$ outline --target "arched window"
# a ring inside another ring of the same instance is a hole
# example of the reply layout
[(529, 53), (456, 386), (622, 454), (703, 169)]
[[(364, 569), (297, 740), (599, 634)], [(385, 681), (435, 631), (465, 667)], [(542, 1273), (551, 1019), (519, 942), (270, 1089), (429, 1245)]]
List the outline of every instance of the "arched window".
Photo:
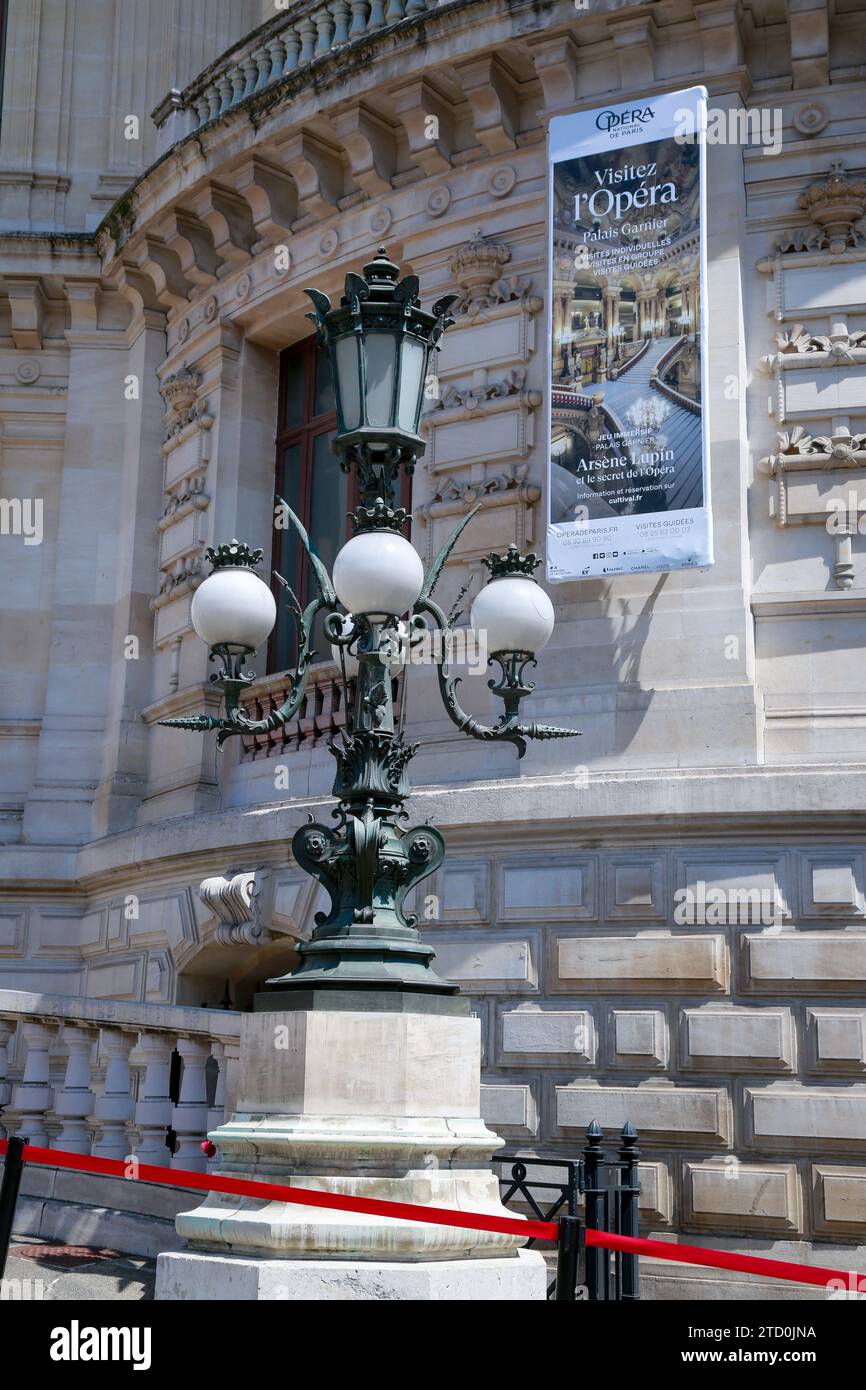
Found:
[[(315, 338), (311, 336), (281, 353), (276, 451), (276, 494), (284, 498), (306, 527), (311, 543), (329, 570), (347, 532), (346, 515), (355, 501), (349, 495), (349, 478), (341, 470), (330, 444), (337, 430), (333, 387), (327, 355), (317, 348)], [(311, 596), (309, 566), (292, 530), (276, 529), (273, 564), (292, 586), (303, 608)], [(278, 596), (278, 616), (269, 651), (269, 669), (275, 673), (291, 666), (294, 660), (293, 624)], [(319, 660), (329, 657), (319, 634), (317, 644)]]
[[(331, 573), (337, 552), (351, 531), (347, 513), (357, 507), (356, 479), (343, 473), (330, 445), (336, 431), (335, 398), (328, 357), (312, 335), (282, 352), (280, 359), (275, 490), (302, 520), (314, 549)], [(292, 530), (279, 529), (274, 532), (273, 567), (288, 580), (303, 607), (314, 595), (308, 562)], [(269, 645), (268, 670), (279, 673), (295, 664), (294, 625), (275, 589), (279, 615)], [(318, 622), (312, 638), (318, 661), (331, 659), (331, 651)], [(400, 502), (408, 511), (412, 501), (408, 477), (403, 479)]]

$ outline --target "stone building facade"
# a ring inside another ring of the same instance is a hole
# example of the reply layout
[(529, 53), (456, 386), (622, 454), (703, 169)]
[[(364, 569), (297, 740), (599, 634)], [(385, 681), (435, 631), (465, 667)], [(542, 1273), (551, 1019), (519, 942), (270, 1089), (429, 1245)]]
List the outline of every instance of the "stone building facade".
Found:
[[(279, 8), (264, 0), (9, 0), (0, 137), (0, 625), (0, 981), (3, 987), (108, 1000), (216, 1006), (228, 991), (239, 1008), (309, 932), (317, 889), (289, 860), (291, 832), (328, 801), (333, 768), (326, 741), (342, 722), (336, 667), (320, 660), (301, 717), (279, 735), (217, 754), (211, 739), (159, 727), (157, 720), (214, 708), (205, 652), (188, 620), (207, 545), (238, 535), (276, 558), (272, 498), (305, 450), (307, 489), (323, 488), (327, 401), (316, 415), (304, 287), (333, 293), (379, 244), (420, 279), (423, 301), (460, 294), (426, 419), (428, 449), (412, 480), (413, 542), (427, 559), (470, 506), (484, 504), (446, 571), (452, 598), (492, 547), (545, 548), (546, 125), (551, 115), (705, 83), (715, 111), (779, 122), (779, 150), (733, 137), (708, 147), (711, 472), (717, 560), (710, 570), (555, 585), (557, 629), (540, 662), (531, 718), (580, 727), (579, 743), (533, 745), (525, 757), (460, 738), (441, 710), (431, 669), (411, 666), (402, 681), (408, 729), (419, 740), (412, 814), (436, 819), (449, 855), (419, 906), (441, 970), (471, 992), (485, 1032), (485, 1117), (515, 1147), (573, 1155), (589, 1120), (641, 1132), (644, 1232), (866, 1267), (866, 767), (858, 737), (866, 722), (866, 555), (858, 535), (866, 470), (866, 281), (863, 0), (449, 0), (297, 0)], [(746, 1294), (735, 1278), (697, 1276), (657, 1271), (656, 1296)], [(275, 708), (287, 678), (275, 652), (259, 654), (256, 709)], [(555, 315), (574, 313), (574, 284), (556, 262)], [(302, 372), (308, 413), (292, 435), (291, 372)], [(611, 298), (578, 331), (603, 335), (617, 312)], [(468, 672), (465, 703), (488, 710), (486, 679)], [(645, 285), (637, 309), (649, 314), (659, 287)], [(318, 497), (331, 519), (342, 503), (336, 490)]]

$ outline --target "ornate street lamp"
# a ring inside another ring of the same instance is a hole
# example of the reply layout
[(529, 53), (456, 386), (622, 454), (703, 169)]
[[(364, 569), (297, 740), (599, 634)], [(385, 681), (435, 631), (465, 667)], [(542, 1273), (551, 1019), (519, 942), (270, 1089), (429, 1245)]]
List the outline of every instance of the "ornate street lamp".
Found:
[(496, 724), (486, 725), (462, 709), (448, 663), (453, 628), (461, 614), (446, 615), (432, 597), (446, 561), (477, 506), (460, 523), (425, 576), (419, 555), (401, 533), (408, 513), (394, 505), (401, 466), (410, 472), (425, 446), (418, 430), (429, 357), (450, 320), (451, 295), (438, 301), (429, 314), (419, 308), (417, 277), (403, 278), (381, 249), (362, 276), (348, 274), (342, 303), (334, 309), (325, 295), (310, 289), (319, 341), (330, 351), (340, 428), (333, 445), (344, 469), (358, 471), (361, 503), (352, 517), (354, 533), (334, 559), (333, 580), (311, 548), (303, 525), (281, 498), (277, 503), (307, 552), (319, 593), (303, 611), (285, 580), (276, 575), (298, 629), (298, 658), (284, 706), (258, 721), (246, 717), (242, 695), (255, 676), (243, 670), (244, 660), (265, 641), (277, 615), (271, 592), (254, 571), (263, 554), (234, 541), (207, 552), (214, 571), (194, 593), (192, 624), (223, 666), (210, 680), (224, 693), (224, 715), (161, 720), (170, 727), (216, 732), (219, 746), (230, 736), (263, 734), (287, 725), (301, 705), (307, 685), (313, 624), (322, 611), (325, 636), (340, 657), (345, 692), (348, 668), (357, 673), (350, 725), (329, 743), (337, 764), (333, 790), (338, 802), (335, 827), (313, 822), (297, 830), (291, 843), (296, 861), (327, 888), (331, 909), (318, 915), (310, 941), (299, 944), (299, 968), (271, 984), (286, 990), (399, 990), (449, 996), (458, 990), (432, 970), (433, 949), (420, 939), (416, 917), (402, 910), (407, 893), (440, 865), (446, 848), (440, 833), (428, 824), (405, 830), (408, 765), (418, 746), (406, 742), (394, 719), (391, 682), (397, 646), (429, 638), (431, 619), (438, 637), (435, 662), (445, 710), (461, 732), (480, 740), (513, 743), (522, 757), (528, 739), (570, 738), (576, 731), (519, 720), (520, 703), (535, 687), (524, 676), (551, 635), (555, 617), (550, 599), (532, 577), (539, 557), (520, 555), (516, 547), (485, 559), (490, 578), (473, 603), (470, 622), (484, 637), (501, 674), (488, 684), (505, 706)]

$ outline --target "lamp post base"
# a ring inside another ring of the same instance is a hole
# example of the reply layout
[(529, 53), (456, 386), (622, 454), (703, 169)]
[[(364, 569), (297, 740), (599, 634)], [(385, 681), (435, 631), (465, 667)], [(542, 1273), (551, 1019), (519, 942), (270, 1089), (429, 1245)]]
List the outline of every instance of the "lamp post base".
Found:
[[(475, 1017), (451, 1013), (343, 1009), (338, 1007), (251, 1013), (243, 1019), (238, 1097), (231, 1118), (209, 1135), (221, 1152), (220, 1174), (397, 1203), (521, 1218), (503, 1207), (490, 1157), (504, 1142), (480, 1118), (480, 1021)], [(520, 1235), (332, 1208), (211, 1192), (195, 1209), (178, 1214), (175, 1227), (190, 1249), (158, 1258), (157, 1298), (433, 1298), (542, 1297), (546, 1279), (543, 1256), (521, 1250), (527, 1241)]]
[(166, 1253), (159, 1257), (155, 1298), (164, 1301), (471, 1301), (544, 1301), (548, 1276), (543, 1256), (539, 1252), (522, 1250), (510, 1257), (417, 1262), (338, 1260), (283, 1260), (186, 1252)]

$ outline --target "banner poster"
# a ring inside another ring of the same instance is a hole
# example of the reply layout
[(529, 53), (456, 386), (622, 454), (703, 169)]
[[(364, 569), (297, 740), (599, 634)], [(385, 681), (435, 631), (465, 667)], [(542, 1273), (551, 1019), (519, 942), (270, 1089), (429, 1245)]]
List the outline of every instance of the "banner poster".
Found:
[(705, 88), (695, 88), (552, 119), (549, 138), (549, 374), (548, 579), (555, 581), (706, 566), (713, 564), (706, 398)]

